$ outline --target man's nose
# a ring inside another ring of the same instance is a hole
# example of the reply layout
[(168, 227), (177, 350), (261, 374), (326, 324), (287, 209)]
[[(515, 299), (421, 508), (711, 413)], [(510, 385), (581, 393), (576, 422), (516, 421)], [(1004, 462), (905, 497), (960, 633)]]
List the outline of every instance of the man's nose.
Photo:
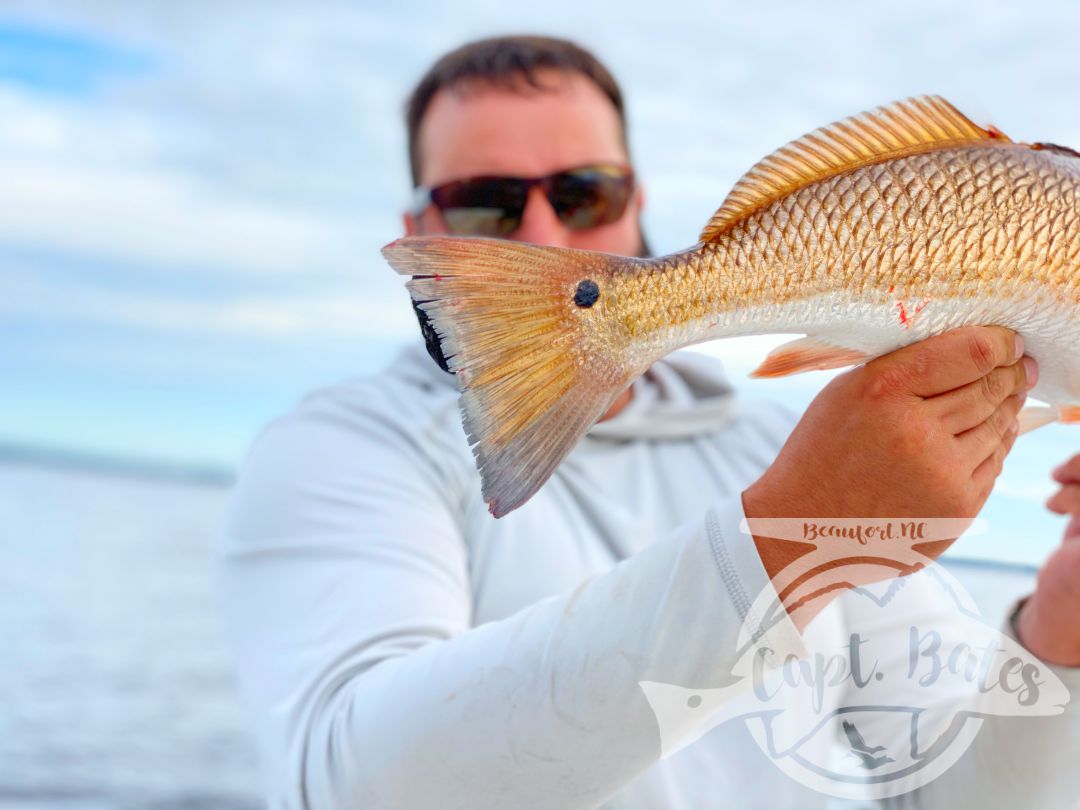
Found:
[(564, 247), (569, 246), (569, 230), (559, 219), (541, 187), (535, 185), (528, 194), (521, 224), (510, 236), (513, 240), (549, 246)]

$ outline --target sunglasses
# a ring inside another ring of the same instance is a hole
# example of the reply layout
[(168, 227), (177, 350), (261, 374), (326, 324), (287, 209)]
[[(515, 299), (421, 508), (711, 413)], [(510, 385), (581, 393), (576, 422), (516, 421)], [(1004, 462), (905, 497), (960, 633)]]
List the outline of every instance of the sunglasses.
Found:
[(493, 176), (472, 177), (432, 187), (416, 188), (411, 214), (418, 216), (430, 205), (434, 205), (441, 213), (448, 229), (452, 234), (504, 237), (516, 230), (521, 224), (529, 192), (535, 186), (541, 187), (560, 221), (572, 230), (583, 230), (614, 222), (624, 214), (634, 187), (633, 171), (627, 166), (600, 164), (569, 169), (541, 177), (528, 178)]

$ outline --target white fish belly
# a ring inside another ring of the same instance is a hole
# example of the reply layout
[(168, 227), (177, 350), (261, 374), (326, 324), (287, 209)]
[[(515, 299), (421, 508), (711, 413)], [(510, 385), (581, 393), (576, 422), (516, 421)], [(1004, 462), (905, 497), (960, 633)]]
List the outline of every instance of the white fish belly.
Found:
[(972, 325), (1003, 325), (1020, 333), (1025, 340), (1025, 352), (1039, 363), (1040, 377), (1030, 396), (1057, 405), (1080, 405), (1080, 309), (1043, 295), (1030, 295), (1021, 299), (1004, 297), (919, 299), (869, 303), (854, 302), (844, 293), (828, 293), (790, 303), (744, 308), (673, 328), (665, 341), (672, 348), (724, 337), (784, 333), (807, 334), (836, 345), (878, 356), (953, 328)]

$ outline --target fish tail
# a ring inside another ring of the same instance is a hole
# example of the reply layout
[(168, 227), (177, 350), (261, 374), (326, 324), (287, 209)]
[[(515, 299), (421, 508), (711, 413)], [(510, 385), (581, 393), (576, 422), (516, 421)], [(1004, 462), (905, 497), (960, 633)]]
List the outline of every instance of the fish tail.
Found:
[(536, 492), (583, 435), (628, 385), (632, 377), (614, 346), (613, 333), (604, 314), (604, 285), (615, 265), (635, 261), (607, 254), (481, 238), (407, 237), (385, 246), (382, 254), (397, 272), (414, 277), (406, 284), (415, 303), (430, 320), (449, 370), (456, 374), (462, 395), (463, 424), (481, 473), (484, 498), (494, 516), (501, 517), (524, 503)]

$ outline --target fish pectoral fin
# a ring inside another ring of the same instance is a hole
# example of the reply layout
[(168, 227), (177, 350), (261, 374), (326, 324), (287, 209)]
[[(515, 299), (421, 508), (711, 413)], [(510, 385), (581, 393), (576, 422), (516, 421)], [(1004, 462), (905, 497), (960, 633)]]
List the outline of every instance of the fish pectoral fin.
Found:
[(1071, 424), (1080, 423), (1080, 406), (1058, 406), (1058, 420), (1065, 424)]
[(1052, 423), (1059, 420), (1060, 416), (1058, 407), (1047, 405), (1030, 405), (1021, 409), (1017, 417), (1020, 427), (1019, 433), (1023, 434)]
[(830, 343), (816, 336), (807, 336), (784, 344), (771, 351), (764, 360), (749, 376), (757, 378), (767, 378), (784, 376), (808, 371), (832, 369), (863, 363), (873, 358), (870, 353)]
[(1080, 423), (1080, 406), (1029, 405), (1021, 409), (1017, 417), (1020, 426), (1019, 433), (1023, 434), (1055, 422), (1059, 422), (1063, 424), (1075, 424)]

